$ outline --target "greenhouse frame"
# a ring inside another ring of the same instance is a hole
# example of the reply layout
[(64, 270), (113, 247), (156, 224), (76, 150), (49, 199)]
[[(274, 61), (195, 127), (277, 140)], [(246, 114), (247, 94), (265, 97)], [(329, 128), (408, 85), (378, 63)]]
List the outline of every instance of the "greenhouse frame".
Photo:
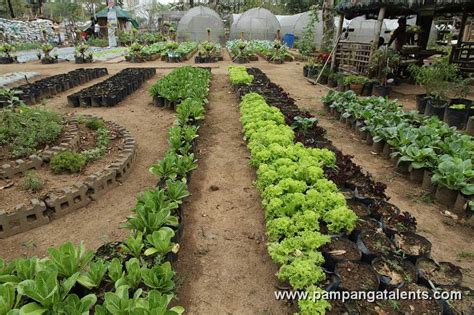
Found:
[(177, 33), (178, 39), (181, 41), (194, 41), (198, 42), (208, 40), (207, 30), (210, 29), (210, 41), (221, 42), (224, 40), (224, 25), (222, 20), (218, 13), (207, 7), (199, 6), (188, 10), (184, 16), (180, 20), (178, 24)]
[(232, 22), (230, 34), (231, 39), (238, 39), (243, 35), (244, 39), (269, 40), (275, 40), (277, 36), (277, 33), (281, 28), (280, 24), (276, 16), (268, 10), (263, 8), (255, 8), (248, 10), (238, 17), (238, 19)]

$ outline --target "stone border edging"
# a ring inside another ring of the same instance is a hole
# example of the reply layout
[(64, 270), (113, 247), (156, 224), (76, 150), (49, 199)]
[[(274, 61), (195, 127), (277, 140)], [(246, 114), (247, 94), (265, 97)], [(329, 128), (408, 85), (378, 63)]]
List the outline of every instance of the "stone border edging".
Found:
[[(34, 199), (29, 200), (31, 205), (19, 204), (15, 207), (15, 211), (11, 213), (7, 213), (0, 208), (0, 239), (24, 232), (46, 224), (55, 219), (63, 216), (87, 205), (93, 200), (98, 200), (103, 194), (116, 187), (128, 177), (132, 165), (135, 161), (137, 156), (137, 149), (136, 142), (128, 130), (113, 122), (108, 122), (118, 129), (124, 140), (124, 147), (118, 158), (113, 162), (100, 171), (88, 176), (84, 181), (64, 188), (62, 194), (50, 193), (44, 200)], [(38, 167), (47, 161), (35, 155), (35, 163), (43, 162)], [(79, 142), (72, 141), (68, 143), (77, 147)], [(57, 152), (68, 149), (60, 145)], [(26, 165), (32, 165), (26, 162), (21, 164), (22, 168), (26, 169)], [(79, 136), (77, 128), (77, 117), (76, 120), (76, 130), (77, 140), (79, 140)], [(71, 140), (75, 140), (74, 131), (70, 131), (72, 135)], [(52, 153), (49, 158), (55, 153)]]

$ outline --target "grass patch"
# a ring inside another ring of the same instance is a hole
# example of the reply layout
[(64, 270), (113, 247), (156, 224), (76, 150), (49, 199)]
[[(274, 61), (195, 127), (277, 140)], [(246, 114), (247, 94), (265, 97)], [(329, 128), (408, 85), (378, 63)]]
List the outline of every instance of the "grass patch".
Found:
[(43, 186), (43, 182), (37, 175), (34, 171), (30, 171), (28, 172), (27, 172), (24, 178), (22, 183), (24, 188), (29, 191), (33, 192), (37, 192), (41, 190)]

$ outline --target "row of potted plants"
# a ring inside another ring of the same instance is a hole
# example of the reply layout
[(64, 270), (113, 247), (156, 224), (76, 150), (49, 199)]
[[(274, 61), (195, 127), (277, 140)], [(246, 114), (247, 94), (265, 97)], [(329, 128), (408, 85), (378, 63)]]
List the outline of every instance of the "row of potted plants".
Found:
[(250, 62), (251, 61), (257, 61), (258, 59), (254, 46), (250, 44), (250, 41), (242, 40), (233, 40), (227, 41), (226, 46), (229, 53), (231, 57), (233, 62), (241, 64)]
[[(340, 190), (346, 197), (347, 206), (355, 212), (359, 218), (353, 231), (348, 237), (339, 234), (331, 236), (331, 242), (321, 248), (325, 262), (322, 266), (327, 278), (321, 286), (327, 291), (338, 290), (389, 290), (409, 291), (418, 290), (426, 292), (427, 296), (432, 296), (432, 290), (466, 290), (459, 286), (461, 274), (459, 268), (449, 263), (439, 263), (427, 258), (430, 254), (431, 242), (416, 233), (416, 220), (407, 212), (402, 212), (395, 206), (387, 202), (379, 183), (370, 183), (369, 179), (362, 186), (359, 182), (361, 169), (351, 161), (351, 157), (344, 155), (331, 144), (324, 136), (324, 130), (317, 125), (317, 120), (309, 114), (298, 109), (293, 100), (279, 87), (274, 84), (258, 69), (250, 68), (247, 73), (255, 78), (250, 84), (243, 84), (235, 88), (241, 96), (255, 91), (263, 95), (268, 103), (280, 109), (287, 124), (292, 126), (296, 139), (307, 147), (328, 148), (336, 154), (336, 168), (325, 168), (324, 173), (327, 178), (334, 179)], [(399, 300), (388, 303), (382, 300), (372, 304), (365, 301), (329, 301), (332, 309), (326, 313), (337, 314), (354, 312), (362, 314), (381, 311), (399, 313), (407, 312), (420, 313), (462, 312), (468, 310), (471, 301), (466, 294), (462, 302), (454, 301), (430, 301), (430, 303), (420, 300), (405, 301)], [(296, 169), (288, 168), (283, 165), (279, 166), (277, 174), (290, 174), (297, 173)], [(365, 195), (378, 195), (377, 199), (362, 197)], [(327, 226), (320, 224), (320, 231), (327, 231)], [(304, 314), (318, 314), (314, 308)], [(291, 229), (291, 225), (283, 225), (282, 230)], [(260, 155), (266, 159), (273, 152)], [(324, 203), (314, 207), (318, 209), (324, 208)], [(423, 276), (412, 276), (423, 272)], [(449, 279), (442, 282), (439, 278)], [(425, 266), (427, 260), (430, 267)], [(277, 156), (282, 152), (276, 151)]]
[(470, 92), (471, 78), (463, 78), (458, 68), (455, 64), (450, 64), (448, 60), (444, 58), (429, 66), (424, 66), (410, 65), (409, 70), (416, 83), (423, 86), (427, 92), (416, 96), (417, 109), (422, 114), (429, 116), (437, 116), (440, 120), (444, 120), (448, 125), (453, 126), (459, 129), (463, 129), (468, 125), (467, 131), (474, 134), (474, 120), (469, 118), (474, 116), (474, 108), (471, 100), (465, 98)]
[(474, 156), (473, 152), (474, 146), (471, 136), (461, 134), (435, 117), (428, 117), (411, 112), (403, 112), (396, 101), (391, 101), (381, 98), (357, 98), (355, 94), (351, 92), (340, 93), (331, 91), (327, 96), (322, 99), (324, 105), (331, 110), (350, 125), (358, 130), (360, 135), (376, 152), (380, 152), (388, 158), (392, 158), (396, 165), (399, 172), (409, 175), (410, 179), (433, 192), (436, 184), (435, 198), (444, 205), (455, 208), (460, 213), (464, 215), (464, 209), (473, 207), (470, 201), (474, 192), (474, 173), (471, 162)]
[(128, 53), (125, 57), (126, 60), (130, 62), (138, 63), (155, 60), (159, 58), (163, 61), (172, 62), (181, 62), (190, 58), (197, 48), (197, 43), (193, 42), (184, 42), (180, 43), (171, 40), (164, 42), (159, 42), (144, 46), (137, 42), (132, 43), (129, 47)]
[(221, 45), (219, 43), (215, 43), (210, 41), (205, 41), (201, 43), (200, 43), (198, 47), (198, 52), (196, 57), (195, 55), (195, 63), (209, 63), (213, 62), (222, 61), (223, 60), (222, 51)]
[[(174, 260), (179, 249), (178, 238), (182, 231), (180, 221), (182, 200), (189, 195), (186, 184), (190, 171), (196, 167), (193, 154), (190, 150), (197, 137), (197, 123), (203, 116), (205, 99), (200, 99), (200, 111), (197, 117), (194, 112), (186, 112), (179, 104), (177, 110), (181, 112), (170, 132), (170, 144), (173, 144), (165, 158), (175, 157), (168, 167), (178, 171), (164, 175), (152, 166), (151, 172), (160, 175), (159, 187), (145, 191), (137, 199), (137, 203), (124, 226), (130, 230), (130, 236), (123, 242), (108, 243), (94, 252), (86, 250), (82, 243), (76, 246), (69, 242), (62, 245), (58, 248), (50, 248), (47, 258), (19, 258), (8, 263), (0, 258), (0, 313), (5, 314), (47, 313), (56, 314), (168, 314), (182, 314), (185, 309), (179, 306), (171, 307), (169, 305), (174, 298), (175, 283), (173, 270), (170, 262)], [(193, 167), (182, 169), (179, 165), (188, 164), (191, 159)]]
[(169, 74), (159, 80), (149, 88), (149, 92), (153, 99), (154, 104), (157, 106), (175, 107), (180, 102), (189, 98), (196, 98), (201, 99), (209, 93), (209, 87), (207, 83), (208, 78), (207, 73), (202, 71), (202, 68), (188, 66), (184, 66), (175, 69)]
[[(318, 291), (323, 290), (317, 286), (324, 282), (326, 276), (322, 268), (324, 258), (320, 249), (324, 245), (330, 242), (330, 237), (319, 230), (320, 221), (327, 224), (327, 229), (333, 233), (349, 232), (354, 228), (357, 217), (346, 205), (344, 197), (338, 190), (335, 184), (325, 178), (322, 166), (334, 165), (335, 155), (324, 149), (306, 149), (302, 145), (294, 144), (294, 133), (285, 123), (284, 117), (278, 110), (269, 106), (261, 96), (255, 93), (249, 93), (243, 97), (240, 106), (242, 124), (252, 158), (251, 163), (258, 169), (256, 185), (260, 192), (265, 210), (267, 233), (269, 238), (268, 249), (270, 256), (280, 267), (277, 275), (280, 280), (289, 283), (294, 290)], [(324, 300), (300, 300), (299, 304), (300, 314), (320, 314), (331, 306)], [(288, 171), (282, 173), (282, 168)]]
[(94, 79), (107, 75), (108, 73), (107, 68), (90, 68), (86, 69), (80, 68), (75, 70), (74, 70), (67, 73), (55, 75), (40, 79), (31, 83), (24, 84), (14, 88), (15, 93), (17, 93), (21, 100), (30, 105), (40, 102), (44, 98), (50, 97), (59, 93), (65, 91)]
[(249, 42), (253, 49), (262, 56), (268, 61), (273, 63), (280, 64), (284, 63), (286, 61), (293, 61), (294, 57), (290, 53), (287, 46), (278, 40), (273, 41), (265, 40), (253, 40)]
[(109, 107), (114, 106), (138, 89), (144, 82), (152, 77), (156, 74), (156, 68), (127, 68), (122, 70), (118, 73), (101, 82), (67, 96), (68, 104), (74, 107), (82, 106), (87, 107), (94, 106), (98, 107), (103, 106)]

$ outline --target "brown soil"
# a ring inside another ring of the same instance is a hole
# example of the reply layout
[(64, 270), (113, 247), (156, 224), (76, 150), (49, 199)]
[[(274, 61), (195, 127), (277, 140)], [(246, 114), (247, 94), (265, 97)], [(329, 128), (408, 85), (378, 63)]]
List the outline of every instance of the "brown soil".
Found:
[(426, 243), (426, 241), (416, 235), (417, 234), (407, 232), (403, 232), (399, 234), (395, 234), (394, 238), (394, 242), (397, 247), (405, 253), (409, 255), (418, 256), (429, 255), (430, 251), (430, 244)]
[(336, 264), (336, 272), (340, 277), (341, 281), (340, 286), (345, 290), (353, 291), (362, 290), (378, 290), (378, 281), (377, 276), (371, 266), (367, 264), (360, 262), (354, 262), (347, 261)]
[(331, 242), (324, 247), (323, 251), (340, 261), (345, 260), (352, 260), (356, 261), (361, 259), (361, 252), (357, 248), (355, 244), (347, 239), (344, 238), (340, 239), (332, 239)]
[[(90, 175), (96, 172), (102, 171), (105, 167), (117, 159), (123, 147), (123, 138), (117, 132), (114, 127), (108, 124), (110, 142), (106, 154), (99, 159), (89, 162), (80, 173), (71, 174), (66, 172), (58, 174), (54, 173), (46, 163), (41, 169), (31, 171), (32, 176), (38, 178), (43, 184), (42, 189), (36, 192), (32, 192), (24, 187), (25, 176), (17, 176), (10, 180), (0, 180), (0, 187), (9, 184), (13, 184), (10, 188), (0, 190), (0, 198), (2, 201), (2, 209), (8, 213), (14, 212), (16, 205), (21, 204), (29, 205), (31, 199), (36, 198), (42, 200), (46, 199), (50, 194), (61, 193), (63, 189), (84, 181)], [(79, 151), (89, 150), (96, 147), (96, 132), (89, 129), (83, 124), (78, 124), (80, 139)]]
[(432, 260), (426, 259), (417, 261), (417, 266), (420, 270), (424, 277), (430, 280), (437, 285), (444, 285), (448, 286), (453, 285), (458, 285), (462, 277), (459, 269), (446, 262), (441, 262), (436, 265)]
[(381, 275), (390, 277), (390, 285), (397, 285), (403, 282), (415, 282), (416, 278), (416, 270), (413, 264), (407, 261), (402, 261), (390, 258), (380, 257), (373, 261), (372, 265), (377, 272)]
[[(442, 313), (440, 305), (433, 299), (429, 300), (423, 299), (411, 299), (407, 300), (400, 300), (396, 301), (400, 304), (400, 309), (403, 313), (418, 314), (431, 314), (433, 315)], [(409, 284), (405, 286), (399, 291), (415, 292), (419, 291), (420, 293), (424, 291), (429, 291), (427, 288), (416, 284)], [(430, 294), (431, 297), (431, 291)]]
[(373, 230), (362, 231), (360, 237), (361, 240), (367, 248), (370, 254), (387, 254), (393, 250), (393, 245), (387, 236), (382, 232), (375, 232), (375, 234)]
[(190, 188), (192, 195), (184, 205), (185, 223), (179, 259), (177, 265), (177, 272), (183, 283), (178, 293), (180, 304), (184, 305), (189, 314), (283, 314), (287, 313), (283, 304), (274, 299), (277, 282), (275, 275), (277, 268), (268, 256), (265, 244), (264, 221), (261, 203), (258, 192), (251, 186), (255, 178), (255, 170), (248, 164), (249, 156), (241, 131), (238, 108), (238, 101), (231, 89), (225, 74), (214, 74), (206, 118), (201, 128), (198, 149), (199, 165), (192, 177)]

